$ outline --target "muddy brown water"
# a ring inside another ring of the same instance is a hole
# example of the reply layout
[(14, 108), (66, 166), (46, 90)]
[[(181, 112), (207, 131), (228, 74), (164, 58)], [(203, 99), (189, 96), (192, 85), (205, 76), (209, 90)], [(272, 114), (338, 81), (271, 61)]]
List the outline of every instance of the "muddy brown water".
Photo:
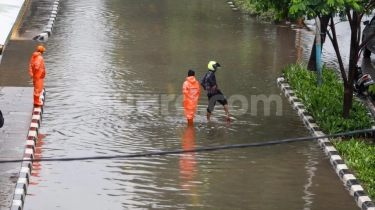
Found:
[[(48, 158), (58, 158), (92, 156), (108, 156), (269, 141), (308, 136), (309, 132), (276, 85), (276, 78), (280, 76), (282, 67), (299, 59), (307, 60), (313, 35), (304, 31), (300, 37), (297, 30), (257, 21), (238, 12), (233, 12), (225, 1), (190, 1), (174, 0), (152, 1), (147, 0), (131, 1), (114, 0), (110, 1), (79, 1), (67, 0), (60, 2), (58, 18), (53, 29), (53, 36), (46, 44), (48, 51), (45, 55), (47, 70), (46, 84), (47, 96), (41, 131), (45, 136), (38, 144), (37, 157)], [(279, 145), (215, 151), (123, 159), (93, 160), (65, 162), (42, 162), (35, 164), (25, 204), (26, 210), (57, 209), (234, 209), (358, 209), (354, 200), (345, 189), (325, 155), (314, 141)], [(203, 89), (194, 126), (187, 128), (181, 105), (181, 87), (189, 69), (194, 69), (198, 80), (205, 74), (209, 60), (217, 60), (223, 67), (216, 73), (219, 86), (229, 100), (233, 122), (227, 125), (222, 107), (217, 105), (213, 113), (211, 122), (207, 122), (204, 115), (208, 103)], [(258, 100), (262, 98), (273, 99), (268, 107)], [(302, 51), (298, 50), (299, 37), (303, 38)]]

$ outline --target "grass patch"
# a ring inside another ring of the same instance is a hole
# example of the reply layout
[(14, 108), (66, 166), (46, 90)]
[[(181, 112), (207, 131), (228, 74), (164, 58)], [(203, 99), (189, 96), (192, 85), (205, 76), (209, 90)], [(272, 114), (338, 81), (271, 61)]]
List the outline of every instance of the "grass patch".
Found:
[(339, 152), (347, 165), (353, 172), (357, 178), (361, 181), (361, 185), (366, 189), (368, 193), (371, 198), (375, 198), (375, 148), (374, 144), (368, 142), (360, 141), (353, 139), (348, 140), (350, 141), (331, 141), (334, 143), (335, 147)]
[(345, 120), (342, 116), (343, 110), (343, 97), (344, 89), (343, 85), (339, 80), (335, 71), (323, 67), (322, 76), (323, 83), (321, 87), (317, 87), (317, 76), (315, 72), (307, 71), (306, 65), (302, 63), (298, 63), (295, 65), (288, 65), (283, 70), (285, 80), (293, 89), (297, 97), (301, 99), (307, 111), (311, 114), (322, 131), (327, 134), (331, 134), (371, 128), (372, 122), (371, 116), (368, 115), (368, 110), (365, 104), (355, 100), (353, 102), (353, 109), (349, 112), (350, 119)]

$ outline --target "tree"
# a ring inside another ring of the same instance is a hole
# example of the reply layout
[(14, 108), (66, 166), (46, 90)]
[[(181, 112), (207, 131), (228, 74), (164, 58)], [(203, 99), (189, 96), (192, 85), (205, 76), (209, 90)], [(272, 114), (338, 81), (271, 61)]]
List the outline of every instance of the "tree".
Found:
[[(343, 118), (348, 120), (350, 110), (352, 109), (353, 99), (353, 93), (354, 73), (357, 67), (358, 57), (361, 50), (375, 35), (375, 32), (360, 44), (362, 31), (361, 28), (361, 22), (364, 15), (371, 13), (375, 6), (375, 0), (294, 0), (249, 0), (252, 2), (257, 4), (259, 9), (274, 8), (277, 14), (285, 14), (285, 10), (288, 9), (287, 17), (292, 18), (301, 18), (306, 17), (310, 20), (318, 16), (323, 23), (322, 17), (329, 18), (329, 29), (326, 33), (333, 45), (336, 55), (343, 81), (344, 89)], [(336, 34), (334, 18), (335, 16), (339, 16), (343, 20), (347, 20), (350, 25), (350, 35), (351, 37), (348, 73), (346, 73), (342, 59)]]
[[(310, 57), (307, 68), (311, 71), (315, 71), (317, 70), (316, 63), (316, 38), (314, 38), (314, 42), (313, 43), (311, 52)], [(324, 41), (326, 38), (326, 34), (328, 26), (330, 19), (330, 17), (325, 15), (321, 17), (321, 27), (322, 41), (321, 46), (323, 49)]]
[[(330, 30), (327, 31), (327, 35), (332, 43), (336, 54), (339, 65), (341, 75), (343, 80), (344, 90), (343, 117), (345, 119), (349, 119), (349, 113), (352, 108), (353, 100), (353, 93), (354, 73), (357, 67), (358, 57), (361, 50), (375, 35), (375, 33), (365, 40), (360, 43), (362, 30), (361, 29), (361, 22), (364, 15), (370, 13), (374, 8), (375, 4), (375, 0), (366, 0), (362, 1), (352, 0), (323, 0), (319, 1), (315, 0), (291, 0), (290, 5), (289, 14), (296, 17), (301, 17), (306, 16), (310, 18), (325, 16), (330, 16), (330, 21), (329, 26)], [(346, 73), (341, 56), (335, 28), (335, 23), (333, 17), (339, 15), (341, 19), (345, 19), (349, 22), (350, 28), (350, 37), (351, 35), (348, 73)]]

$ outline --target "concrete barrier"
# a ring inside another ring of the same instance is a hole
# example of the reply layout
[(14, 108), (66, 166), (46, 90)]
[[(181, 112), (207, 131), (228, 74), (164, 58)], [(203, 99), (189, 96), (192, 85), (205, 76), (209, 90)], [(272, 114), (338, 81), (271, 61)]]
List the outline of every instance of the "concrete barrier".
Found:
[[(344, 185), (352, 196), (353, 196), (359, 208), (363, 210), (375, 210), (375, 205), (369, 197), (364, 191), (362, 187), (359, 182), (348, 168), (343, 159), (339, 156), (338, 152), (330, 141), (326, 138), (318, 139), (318, 143), (325, 153), (330, 159), (331, 164), (339, 177), (343, 182)], [(304, 105), (302, 103), (295, 95), (293, 91), (289, 85), (285, 82), (283, 77), (279, 77), (277, 80), (277, 84), (288, 99), (291, 104), (309, 129), (312, 134), (317, 137), (326, 135), (320, 130), (318, 125), (314, 121), (312, 116), (304, 109)]]
[(55, 20), (56, 21), (58, 10), (59, 4), (59, 0), (55, 0), (55, 1), (52, 8), (51, 15), (47, 24), (43, 32), (40, 34), (34, 37), (33, 40), (36, 40), (40, 42), (44, 42), (48, 41), (48, 37), (49, 39), (52, 35), (52, 31)]
[[(11, 210), (22, 210), (25, 200), (26, 195), (30, 180), (33, 163), (36, 148), (36, 144), (38, 139), (39, 130), (42, 118), (43, 111), (43, 107), (34, 107), (32, 115), (28, 134), (27, 136), (25, 152), (22, 163), (14, 193), (12, 203)], [(45, 104), (45, 91), (44, 89), (41, 98), (41, 99)]]

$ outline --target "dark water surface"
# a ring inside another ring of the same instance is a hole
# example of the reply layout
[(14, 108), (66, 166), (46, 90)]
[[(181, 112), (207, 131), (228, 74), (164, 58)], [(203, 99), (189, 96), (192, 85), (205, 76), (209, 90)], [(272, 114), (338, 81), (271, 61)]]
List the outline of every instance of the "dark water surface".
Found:
[[(311, 135), (277, 86), (276, 79), (281, 73), (282, 67), (300, 58), (306, 61), (311, 40), (309, 33), (301, 32), (307, 43), (301, 53), (298, 49), (299, 31), (260, 22), (231, 10), (225, 1), (140, 0), (136, 1), (120, 0), (105, 1), (101, 0), (81, 1), (65, 0), (60, 3), (58, 18), (51, 38), (48, 42), (46, 56), (47, 76), (46, 80), (47, 98), (41, 133), (46, 135), (38, 145), (38, 157), (47, 158), (117, 155), (268, 141), (307, 136)], [(314, 141), (281, 145), (138, 158), (63, 162), (42, 162), (35, 165), (24, 209), (30, 210), (57, 209), (112, 209), (288, 209), (357, 209), (354, 200), (345, 189), (326, 157)], [(217, 60), (223, 66), (217, 73), (218, 84), (229, 100), (233, 122), (227, 125), (222, 107), (217, 105), (209, 123), (204, 118), (207, 100), (203, 90), (199, 101), (198, 114), (193, 127), (187, 127), (182, 110), (181, 87), (189, 69), (194, 69), (198, 80), (205, 74), (209, 60)], [(273, 100), (268, 107), (257, 101), (262, 97)]]

